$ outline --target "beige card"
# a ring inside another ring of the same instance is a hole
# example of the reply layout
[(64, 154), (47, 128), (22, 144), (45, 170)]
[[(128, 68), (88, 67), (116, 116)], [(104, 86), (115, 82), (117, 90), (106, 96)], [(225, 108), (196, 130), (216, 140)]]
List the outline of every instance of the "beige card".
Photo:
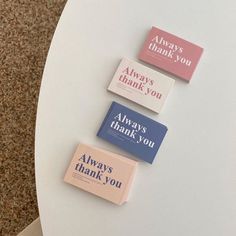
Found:
[(132, 184), (137, 165), (137, 162), (117, 154), (90, 146), (83, 144), (79, 144), (65, 175), (64, 180), (66, 182), (96, 195), (112, 202), (116, 204), (120, 205), (127, 201), (128, 197), (128, 194)]

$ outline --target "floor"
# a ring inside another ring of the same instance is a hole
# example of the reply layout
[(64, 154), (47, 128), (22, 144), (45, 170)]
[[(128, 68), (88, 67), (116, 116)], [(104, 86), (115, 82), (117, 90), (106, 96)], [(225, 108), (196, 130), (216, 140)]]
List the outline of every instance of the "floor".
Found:
[(34, 170), (34, 132), (38, 98), (43, 69), (50, 44), (57, 22), (64, 7), (66, 0), (20, 0), (16, 1), (12, 0), (0, 0), (0, 186), (0, 236), (16, 235), (34, 220), (38, 217)]

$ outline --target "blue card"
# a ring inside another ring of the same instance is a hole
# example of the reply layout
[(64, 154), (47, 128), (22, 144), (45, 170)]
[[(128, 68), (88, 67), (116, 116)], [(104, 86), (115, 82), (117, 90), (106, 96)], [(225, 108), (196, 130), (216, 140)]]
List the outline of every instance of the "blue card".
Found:
[(107, 114), (97, 134), (101, 138), (121, 148), (139, 158), (149, 163), (152, 163), (161, 144), (164, 138), (167, 131), (167, 127), (166, 126), (151, 119), (122, 105), (116, 102), (112, 102)]

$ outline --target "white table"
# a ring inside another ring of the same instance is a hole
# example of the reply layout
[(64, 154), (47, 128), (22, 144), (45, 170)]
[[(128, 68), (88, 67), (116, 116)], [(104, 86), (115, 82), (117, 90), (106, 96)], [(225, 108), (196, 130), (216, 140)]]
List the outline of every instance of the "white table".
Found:
[[(139, 0), (69, 0), (62, 15), (52, 42), (44, 72), (38, 108), (36, 132), (36, 157), (35, 161), (38, 203), (44, 236), (99, 236), (103, 235), (120, 236), (134, 235), (144, 236), (236, 236), (236, 76), (235, 72), (236, 64), (236, 5), (235, 1), (195, 1), (183, 0), (177, 1)], [(96, 137), (96, 133), (112, 100), (117, 101), (167, 125), (169, 130), (153, 165), (140, 163), (132, 192), (128, 203), (119, 207), (63, 182), (63, 177), (77, 144), (81, 142), (94, 145), (124, 154), (122, 151)], [(156, 26), (202, 46), (205, 50), (190, 85), (177, 78), (175, 85), (161, 114), (157, 115), (129, 101), (107, 92), (106, 88), (120, 60), (124, 56), (135, 60), (148, 31), (152, 25)]]

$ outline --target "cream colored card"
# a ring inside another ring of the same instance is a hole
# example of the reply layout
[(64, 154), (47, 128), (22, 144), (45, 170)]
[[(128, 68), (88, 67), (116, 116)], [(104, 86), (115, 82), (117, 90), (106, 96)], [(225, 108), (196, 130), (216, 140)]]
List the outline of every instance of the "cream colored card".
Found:
[(163, 106), (170, 91), (174, 84), (174, 80), (139, 63), (128, 59), (123, 57), (116, 71), (108, 88), (108, 90), (128, 99), (133, 101), (159, 114)]

